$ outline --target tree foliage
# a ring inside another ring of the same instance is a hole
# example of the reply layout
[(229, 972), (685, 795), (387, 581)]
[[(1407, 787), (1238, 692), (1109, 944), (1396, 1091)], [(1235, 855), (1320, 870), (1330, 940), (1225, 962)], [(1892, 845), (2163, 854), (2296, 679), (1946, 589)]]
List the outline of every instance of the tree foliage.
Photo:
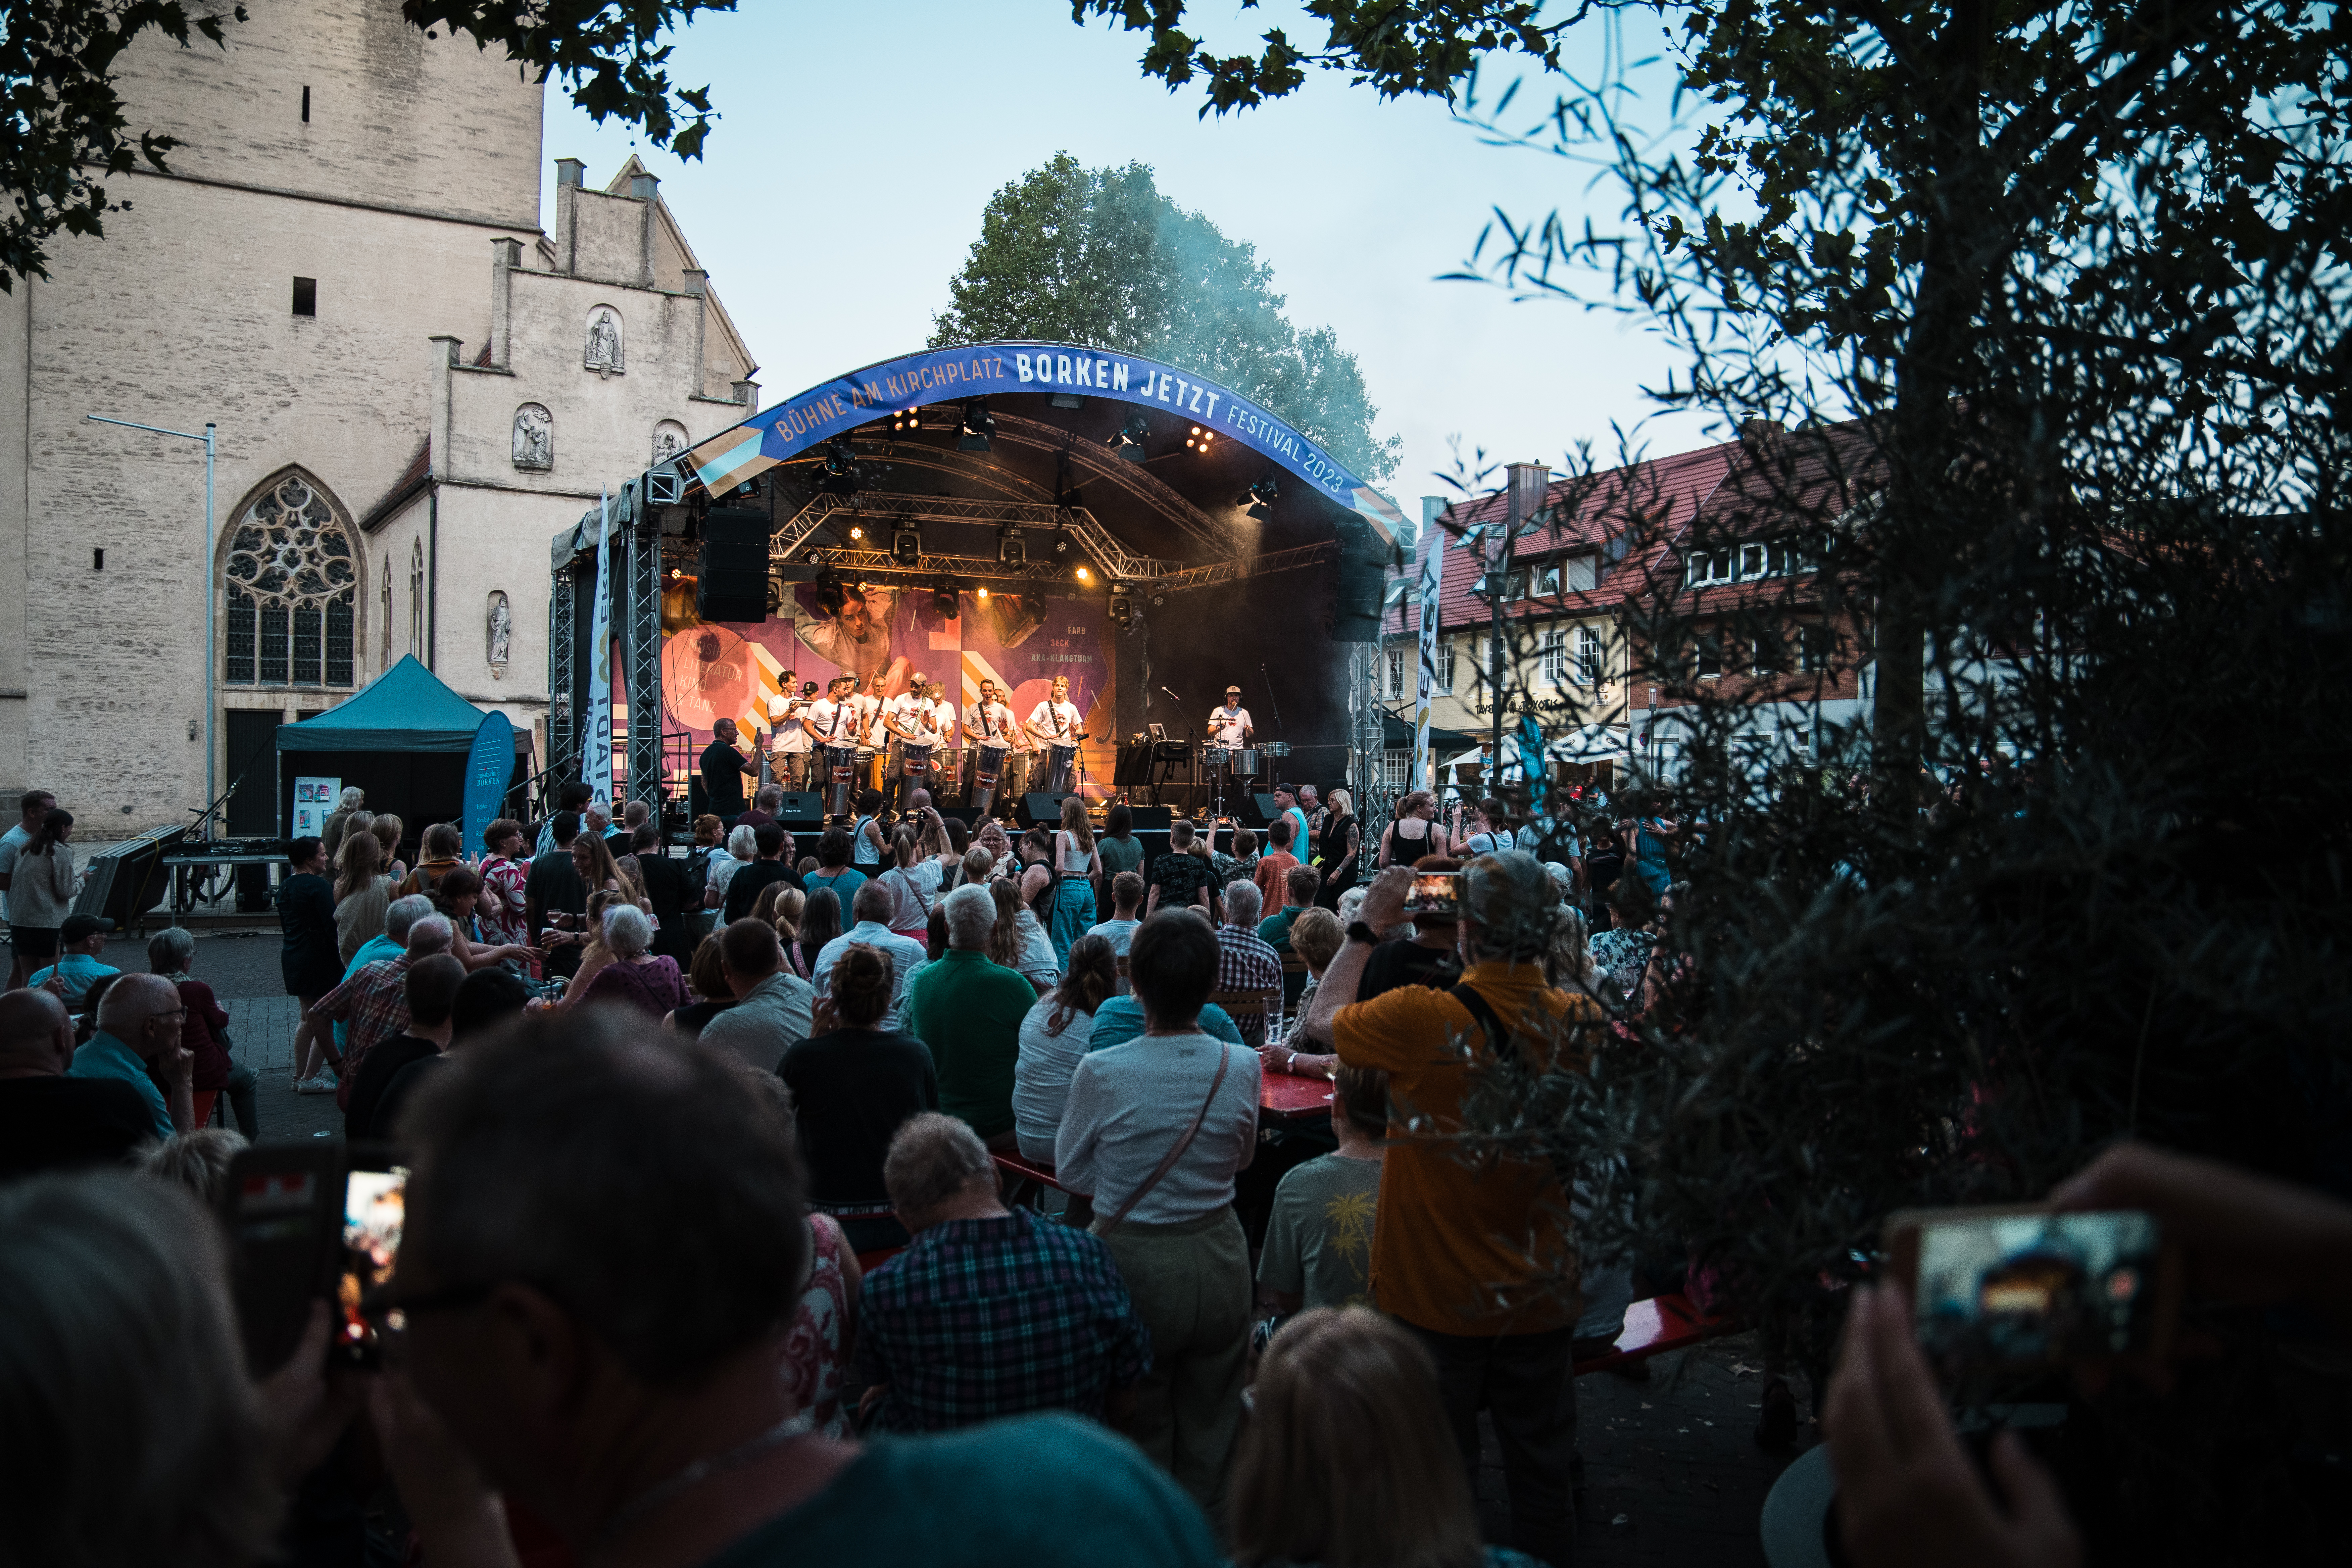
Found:
[[(1660, 395), (1744, 433), (1724, 489), (1695, 515), (1655, 495), (1616, 504), (1650, 568), (1622, 610), (1633, 687), (1654, 685), (1672, 705), (1645, 717), (1680, 734), (1676, 816), (1706, 825), (1682, 858), (1657, 1005), (1627, 1010), (1590, 1074), (1497, 1095), (1489, 1134), (1543, 1148), (1587, 1181), (1597, 1247), (1671, 1241), (1740, 1310), (1799, 1358), (1823, 1364), (1844, 1284), (1872, 1268), (1882, 1218), (1903, 1205), (2034, 1201), (2108, 1139), (2133, 1134), (2352, 1194), (2352, 904), (2351, 731), (2339, 672), (2352, 664), (2346, 396), (2352, 372), (2352, 24), (2340, 8), (2302, 4), (1729, 4), (1665, 6), (1686, 119), (1661, 125), (1624, 77), (1560, 78), (1550, 111), (1532, 129), (1462, 85), (1458, 100), (1495, 135), (1549, 148), (1578, 179), (1620, 194), (1622, 223), (1499, 216), (1465, 270), (1528, 294), (1633, 314), (1680, 342), (1690, 368)], [(1995, 1393), (2073, 1405), (2056, 1458), (2106, 1556), (2155, 1562), (2319, 1561), (2332, 1524), (2324, 1453), (2341, 1433), (2298, 1405), (2311, 1384), (2259, 1321), (2209, 1310), (2196, 1322), (2223, 1353), (2184, 1372), (2175, 1398), (2027, 1382)], [(1679, 565), (1763, 539), (1801, 540), (1821, 568), (1700, 595)], [(1874, 691), (1843, 721), (1787, 659), (1794, 627), (1830, 626)], [(1362, 54), (1355, 68), (1411, 91), (1410, 75)], [(1603, 482), (1601, 458), (1571, 458), (1571, 489)], [(1477, 5), (1454, 5), (1462, 37), (1481, 54)], [(1624, 718), (1588, 705), (1567, 723)]]
[(1248, 244), (1225, 237), (1204, 215), (1184, 211), (1159, 192), (1149, 166), (1087, 170), (1064, 153), (995, 193), (983, 211), (981, 235), (951, 285), (950, 308), (936, 318), (931, 347), (1008, 338), (1078, 342), (1147, 355), (1212, 376), (1280, 415), (1368, 482), (1380, 483), (1396, 468), (1400, 438), (1379, 437), (1359, 365), (1327, 327), (1298, 331), (1286, 319), (1269, 268)]
[[(100, 237), (105, 215), (131, 205), (108, 196), (107, 180), (142, 166), (164, 173), (176, 139), (131, 125), (113, 76), (121, 57), (142, 35), (152, 32), (189, 47), (193, 36), (225, 47), (229, 26), (248, 19), (241, 4), (205, 10), (175, 0), (33, 0), (9, 5), (0, 24), (0, 82), (7, 95), (7, 113), (0, 119), (0, 195), (14, 196), (14, 210), (0, 216), (0, 290), (12, 291), (16, 277), (47, 277), (47, 246), (59, 232)], [(616, 118), (684, 157), (697, 158), (715, 116), (707, 88), (680, 88), (669, 78), (667, 33), (701, 12), (732, 10), (734, 0), (404, 0), (403, 16), (428, 36), (470, 36), (481, 48), (499, 47), (521, 68), (562, 80), (574, 102), (599, 122)]]

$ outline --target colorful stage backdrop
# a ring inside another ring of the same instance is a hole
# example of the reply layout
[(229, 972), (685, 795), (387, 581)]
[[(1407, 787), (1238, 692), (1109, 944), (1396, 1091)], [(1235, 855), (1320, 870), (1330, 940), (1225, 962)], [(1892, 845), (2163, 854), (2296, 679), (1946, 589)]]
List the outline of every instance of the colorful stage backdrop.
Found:
[(865, 679), (878, 669), (887, 672), (890, 695), (903, 691), (918, 669), (952, 695), (961, 710), (976, 700), (981, 679), (996, 680), (1016, 715), (1024, 721), (1058, 675), (1070, 680), (1070, 698), (1084, 716), (1081, 762), (1090, 797), (1108, 795), (1115, 752), (1113, 679), (1103, 601), (1045, 597), (1041, 619), (1023, 615), (1018, 598), (964, 593), (953, 618), (940, 615), (931, 591), (869, 586), (851, 593), (838, 616), (820, 615), (811, 584), (798, 584), (782, 616), (757, 623), (702, 622), (693, 613), (695, 584), (675, 579), (664, 597), (663, 696), (670, 728), (693, 732), (697, 748), (707, 742), (719, 717), (732, 718), (747, 737), (768, 728), (769, 698), (813, 680), (822, 692), (829, 678), (843, 670)]

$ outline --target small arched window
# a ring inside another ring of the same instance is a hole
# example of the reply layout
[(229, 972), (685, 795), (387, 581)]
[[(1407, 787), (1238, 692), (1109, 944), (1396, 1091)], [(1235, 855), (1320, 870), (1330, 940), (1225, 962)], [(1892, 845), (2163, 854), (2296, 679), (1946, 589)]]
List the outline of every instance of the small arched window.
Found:
[(350, 532), (333, 506), (300, 475), (289, 473), (267, 489), (236, 526), (225, 568), (227, 616), (224, 679), (230, 685), (352, 687), (355, 682), (354, 630), (357, 574)]

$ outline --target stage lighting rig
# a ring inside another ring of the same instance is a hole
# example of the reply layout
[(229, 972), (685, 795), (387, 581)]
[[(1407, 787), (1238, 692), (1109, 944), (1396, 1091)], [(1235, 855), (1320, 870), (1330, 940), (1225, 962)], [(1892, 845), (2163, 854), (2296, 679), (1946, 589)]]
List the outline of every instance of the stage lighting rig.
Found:
[(1010, 566), (1021, 566), (1026, 564), (1026, 552), (1022, 530), (1017, 525), (1008, 524), (999, 529), (998, 557), (1001, 563)]
[(933, 589), (933, 606), (936, 614), (943, 619), (957, 619), (961, 613), (960, 597), (957, 586), (951, 579), (940, 578)]
[(900, 566), (911, 568), (919, 564), (921, 552), (921, 534), (919, 527), (911, 523), (902, 523), (893, 529), (890, 546), (893, 558)]
[(1194, 425), (1191, 429), (1186, 443), (1186, 448), (1205, 454), (1209, 449), (1213, 437), (1213, 432)]
[(1123, 582), (1116, 582), (1111, 584), (1108, 604), (1108, 614), (1115, 624), (1123, 628), (1131, 623), (1134, 612), (1130, 584)]
[(921, 416), (919, 407), (910, 407), (895, 414), (892, 417), (889, 428), (893, 435), (911, 435), (919, 432), (921, 426)]
[(1279, 498), (1280, 490), (1276, 473), (1271, 470), (1255, 482), (1236, 500), (1235, 504), (1245, 509), (1245, 514), (1252, 519), (1264, 521), (1270, 516), (1269, 504)]
[(836, 437), (825, 444), (823, 456), (810, 478), (812, 486), (817, 492), (840, 496), (854, 495), (863, 489), (867, 477), (864, 466), (857, 461), (853, 445), (846, 437)]
[(958, 451), (985, 453), (991, 450), (990, 438), (994, 427), (993, 416), (988, 409), (984, 399), (971, 399), (964, 404), (957, 447)]
[(1119, 456), (1130, 461), (1140, 463), (1146, 459), (1145, 443), (1150, 434), (1149, 422), (1140, 411), (1130, 414), (1120, 429), (1107, 438), (1107, 445)]

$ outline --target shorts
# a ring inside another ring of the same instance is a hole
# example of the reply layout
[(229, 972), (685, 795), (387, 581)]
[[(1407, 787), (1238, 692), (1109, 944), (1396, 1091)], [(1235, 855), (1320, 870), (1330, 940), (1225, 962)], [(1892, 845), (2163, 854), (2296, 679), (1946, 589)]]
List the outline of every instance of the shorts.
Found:
[(16, 925), (10, 928), (11, 947), (16, 957), (26, 964), (27, 971), (56, 961), (59, 949), (59, 929)]

